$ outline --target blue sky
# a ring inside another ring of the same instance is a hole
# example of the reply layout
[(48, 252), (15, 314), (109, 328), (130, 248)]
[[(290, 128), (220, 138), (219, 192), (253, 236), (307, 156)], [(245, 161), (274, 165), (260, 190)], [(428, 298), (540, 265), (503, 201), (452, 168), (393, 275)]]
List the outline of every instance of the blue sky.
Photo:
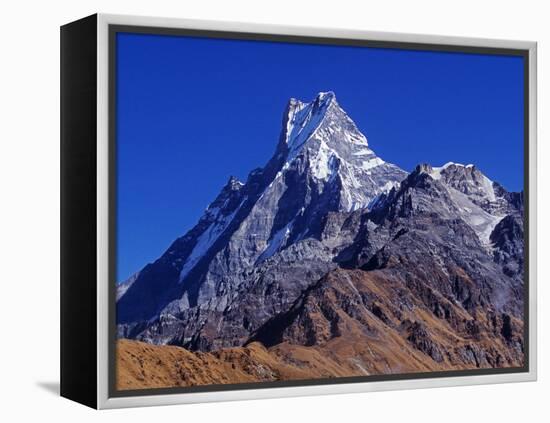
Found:
[(280, 133), (283, 110), (290, 96), (309, 101), (320, 91), (334, 91), (340, 104), (367, 137), (371, 147), (380, 157), (409, 171), (422, 161), (437, 166), (450, 161), (476, 164), (484, 173), (510, 190), (521, 190), (523, 185), (523, 62), (519, 57), (330, 46), (119, 33), (117, 39), (117, 278), (120, 282), (161, 255), (172, 241), (192, 227), (231, 175), (244, 179), (251, 169), (264, 165), (273, 153)]

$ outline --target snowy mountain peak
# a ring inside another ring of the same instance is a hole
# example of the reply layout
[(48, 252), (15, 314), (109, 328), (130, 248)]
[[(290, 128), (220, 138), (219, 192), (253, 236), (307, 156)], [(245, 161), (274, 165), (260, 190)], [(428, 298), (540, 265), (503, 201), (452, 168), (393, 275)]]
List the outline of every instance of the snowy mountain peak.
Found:
[[(329, 214), (368, 208), (374, 199), (396, 187), (408, 175), (402, 169), (381, 159), (369, 148), (367, 140), (350, 117), (339, 105), (333, 92), (320, 92), (310, 103), (290, 98), (284, 115), (279, 142), (274, 155), (265, 166), (251, 171), (243, 185), (235, 176), (230, 178), (193, 228), (175, 241), (159, 263), (163, 273), (161, 278), (170, 294), (159, 293), (159, 297), (144, 303), (141, 295), (158, 282), (156, 273), (141, 273), (138, 281), (124, 293), (121, 289), (119, 320), (128, 322), (143, 318), (147, 319), (159, 311), (157, 303), (172, 310), (209, 302), (216, 294), (244, 282), (243, 270), (269, 263), (289, 248), (308, 251), (313, 244), (319, 243)], [(323, 246), (318, 254), (327, 255), (333, 247)], [(168, 305), (171, 300), (177, 300), (177, 304)], [(216, 275), (225, 274), (221, 281)], [(161, 262), (169, 264), (164, 268)]]
[(333, 91), (319, 93), (312, 101), (306, 102), (293, 98), (289, 100), (283, 121), (283, 128), (278, 151), (286, 156), (286, 161), (290, 162), (306, 149), (327, 149), (337, 152), (340, 157), (346, 160), (361, 156), (374, 156), (374, 152), (368, 148), (367, 138), (361, 133), (353, 121), (340, 106)]
[(315, 100), (318, 104), (323, 103), (329, 104), (333, 102), (336, 102), (336, 97), (334, 92), (332, 91), (328, 91), (326, 92), (319, 92)]
[(337, 105), (333, 92), (326, 93), (322, 92), (311, 102), (303, 102), (292, 97), (289, 101), (285, 115), (284, 139), (284, 143), (290, 151), (296, 152), (315, 132), (327, 116), (327, 112), (332, 105)]
[(319, 92), (315, 98), (312, 101), (308, 102), (303, 101), (294, 97), (290, 98), (288, 105), (288, 110), (292, 111), (296, 109), (301, 109), (307, 106), (314, 107), (316, 108), (316, 111), (323, 109), (333, 103), (337, 104), (336, 97), (335, 93), (331, 91), (325, 92)]
[(433, 181), (435, 185), (448, 194), (448, 200), (446, 206), (453, 205), (456, 212), (476, 233), (483, 245), (490, 247), (490, 236), (496, 224), (506, 216), (522, 211), (522, 198), (521, 193), (510, 193), (498, 184), (494, 182), (485, 175), (473, 164), (465, 165), (448, 161), (444, 166), (434, 167), (428, 164), (419, 164), (413, 173), (407, 178), (408, 184), (405, 188), (418, 185), (423, 189), (428, 187), (422, 182), (427, 178)]
[(336, 188), (340, 193), (340, 209), (351, 210), (367, 207), (374, 197), (389, 190), (407, 174), (395, 165), (387, 163), (376, 155), (369, 147), (367, 139), (337, 101), (333, 91), (321, 92), (310, 102), (304, 102), (294, 98), (290, 99), (284, 115), (281, 137), (276, 156), (281, 159), (282, 172), (290, 168), (300, 168), (305, 165), (314, 180), (321, 182), (320, 189), (324, 190), (324, 184), (337, 184), (340, 188)]
[(440, 180), (449, 186), (465, 194), (473, 196), (488, 202), (496, 202), (496, 196), (493, 181), (480, 171), (477, 167), (472, 164), (464, 165), (459, 163), (449, 162), (440, 167), (432, 167), (428, 165), (420, 165), (424, 172), (429, 174), (434, 180)]

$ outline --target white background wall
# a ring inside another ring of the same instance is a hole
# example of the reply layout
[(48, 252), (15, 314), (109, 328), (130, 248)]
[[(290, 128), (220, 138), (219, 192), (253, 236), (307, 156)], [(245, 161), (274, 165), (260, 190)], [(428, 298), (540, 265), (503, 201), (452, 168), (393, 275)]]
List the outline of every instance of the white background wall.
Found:
[[(545, 1), (471, 0), (449, 1), (433, 0), (367, 1), (229, 0), (175, 1), (159, 0), (5, 1), (1, 2), (0, 47), (0, 146), (0, 314), (0, 420), (7, 422), (35, 419), (85, 422), (92, 421), (211, 421), (228, 422), (245, 420), (302, 422), (401, 421), (413, 422), (550, 421), (549, 349), (547, 332), (549, 316), (545, 301), (549, 298), (548, 195), (550, 165), (547, 118), (549, 97), (548, 87), (550, 31)], [(59, 25), (96, 12), (131, 14), (349, 28), (371, 30), (533, 40), (539, 42), (539, 317), (539, 382), (531, 383), (332, 396), (96, 412), (57, 397), (59, 337)]]

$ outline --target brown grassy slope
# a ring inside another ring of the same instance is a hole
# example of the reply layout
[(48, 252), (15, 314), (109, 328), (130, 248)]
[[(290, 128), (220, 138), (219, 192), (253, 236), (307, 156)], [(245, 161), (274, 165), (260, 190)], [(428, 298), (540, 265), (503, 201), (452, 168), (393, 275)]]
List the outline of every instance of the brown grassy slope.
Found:
[(302, 296), (290, 310), (265, 324), (248, 345), (206, 353), (189, 351), (176, 346), (156, 346), (131, 340), (119, 340), (117, 346), (117, 385), (120, 390), (151, 388), (341, 377), (380, 374), (389, 374), (499, 367), (516, 367), (524, 364), (521, 337), (523, 322), (513, 315), (509, 323), (510, 331), (503, 331), (503, 316), (490, 309), (467, 310), (424, 284), (409, 285), (382, 271), (338, 270), (331, 273)]
[[(320, 349), (296, 345), (282, 344), (268, 351), (261, 343), (252, 343), (245, 347), (230, 348), (210, 353), (201, 353), (191, 352), (183, 348), (174, 346), (157, 346), (137, 341), (127, 340), (119, 340), (117, 344), (117, 389), (121, 390), (223, 384), (231, 384), (285, 380), (299, 380), (363, 375), (370, 374), (365, 368), (363, 360), (350, 358), (343, 355), (343, 348), (336, 354), (332, 353), (328, 354)], [(376, 347), (371, 350), (366, 350), (376, 355)], [(344, 343), (344, 349), (351, 346)], [(423, 370), (427, 370), (428, 366), (423, 366)]]
[[(226, 384), (294, 379), (309, 379), (320, 375), (289, 363), (285, 363), (258, 343), (253, 343), (245, 347), (231, 348), (210, 353), (190, 352), (183, 348), (174, 346), (157, 346), (137, 341), (123, 339), (117, 342), (117, 370), (116, 374), (117, 388), (121, 390), (218, 384)], [(330, 369), (333, 365), (329, 361), (314, 353), (310, 355), (318, 367)]]

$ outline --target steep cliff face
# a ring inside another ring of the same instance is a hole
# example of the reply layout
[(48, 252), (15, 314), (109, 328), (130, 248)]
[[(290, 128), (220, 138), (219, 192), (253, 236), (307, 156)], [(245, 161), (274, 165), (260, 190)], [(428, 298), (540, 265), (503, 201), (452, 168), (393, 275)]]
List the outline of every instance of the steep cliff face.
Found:
[[(158, 345), (184, 346), (186, 354), (215, 353), (230, 347), (264, 346), (262, 366), (271, 360), (272, 380), (292, 378), (291, 374), (324, 376), (373, 374), (523, 365), (523, 198), (521, 193), (509, 193), (474, 166), (449, 163), (439, 168), (423, 163), (409, 174), (378, 157), (370, 148), (365, 137), (339, 105), (333, 93), (320, 93), (310, 104), (291, 99), (284, 114), (282, 132), (274, 155), (264, 168), (253, 170), (244, 183), (232, 177), (193, 229), (173, 243), (157, 261), (146, 266), (118, 288), (117, 315), (119, 336)], [(307, 369), (289, 371), (294, 359), (308, 362)], [(214, 360), (212, 366), (225, 366)]]

